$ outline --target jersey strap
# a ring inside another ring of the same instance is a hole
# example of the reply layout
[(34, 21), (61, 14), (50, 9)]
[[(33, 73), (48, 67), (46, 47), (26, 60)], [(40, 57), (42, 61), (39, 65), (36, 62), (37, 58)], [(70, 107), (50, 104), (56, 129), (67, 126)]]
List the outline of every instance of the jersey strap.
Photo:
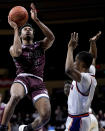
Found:
[(44, 79), (40, 77), (29, 73), (21, 73), (17, 76), (29, 76), (34, 77), (41, 80), (42, 82), (43, 80)]

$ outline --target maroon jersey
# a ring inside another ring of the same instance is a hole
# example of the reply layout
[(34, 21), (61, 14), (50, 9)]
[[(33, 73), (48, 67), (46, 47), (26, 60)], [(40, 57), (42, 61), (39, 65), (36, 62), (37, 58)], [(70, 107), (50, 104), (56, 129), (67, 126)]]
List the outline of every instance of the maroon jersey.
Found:
[(35, 43), (27, 45), (22, 45), (22, 54), (18, 57), (14, 58), (14, 60), (16, 67), (16, 73), (17, 75), (21, 73), (29, 73), (40, 77), (43, 78), (44, 67), (45, 63), (45, 55), (44, 51), (40, 45), (40, 42), (35, 42)]

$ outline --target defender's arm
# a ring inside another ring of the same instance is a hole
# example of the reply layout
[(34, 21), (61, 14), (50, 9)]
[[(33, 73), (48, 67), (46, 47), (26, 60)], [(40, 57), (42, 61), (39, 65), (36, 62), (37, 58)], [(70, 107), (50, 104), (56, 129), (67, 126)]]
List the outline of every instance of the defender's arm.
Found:
[(76, 69), (75, 69), (74, 65), (73, 54), (73, 50), (77, 47), (78, 39), (78, 33), (75, 33), (75, 32), (71, 34), (71, 38), (68, 45), (68, 49), (66, 61), (65, 68), (65, 72), (70, 78), (79, 82), (80, 82), (81, 78), (81, 76), (80, 72)]
[(55, 37), (51, 30), (43, 23), (37, 18), (37, 11), (34, 4), (32, 2), (31, 7), (31, 17), (34, 21), (39, 27), (42, 31), (43, 33), (46, 37), (41, 41), (42, 45), (42, 46), (44, 49), (45, 50), (46, 50), (51, 47), (55, 39)]

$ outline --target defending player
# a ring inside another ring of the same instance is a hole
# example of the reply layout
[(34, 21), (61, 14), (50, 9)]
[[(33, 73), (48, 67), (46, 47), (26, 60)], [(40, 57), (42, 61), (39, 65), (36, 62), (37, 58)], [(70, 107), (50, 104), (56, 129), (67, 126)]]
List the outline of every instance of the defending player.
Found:
[(27, 125), (22, 125), (19, 127), (19, 131), (32, 131), (40, 129), (43, 126), (47, 123), (50, 118), (51, 110), (51, 108), (48, 93), (43, 82), (43, 76), (45, 61), (45, 51), (49, 48), (50, 48), (53, 43), (55, 39), (54, 35), (53, 34), (50, 29), (46, 26), (38, 19), (36, 9), (34, 5), (35, 4), (31, 4), (31, 17), (33, 20), (39, 27), (42, 31), (45, 36), (46, 37), (42, 40), (37, 42), (33, 42), (34, 35), (34, 31), (31, 25), (27, 24), (22, 27), (20, 31), (20, 36), (19, 34), (19, 30), (16, 23), (15, 23), (9, 19), (8, 20), (8, 21), (10, 25), (14, 30), (14, 42), (12, 46), (10, 48), (10, 53), (13, 58), (14, 61), (17, 69), (17, 76), (14, 81), (11, 88), (10, 93), (11, 91), (11, 97), (5, 109), (2, 121), (2, 125), (0, 127), (0, 131), (6, 131), (8, 122), (10, 119), (14, 111), (16, 106), (21, 99), (26, 95), (30, 95), (33, 101), (33, 103), (35, 107), (38, 111), (39, 115), (39, 117), (34, 120), (31, 124)]
[[(90, 126), (89, 131), (99, 131), (98, 122), (98, 121), (93, 113), (92, 109), (90, 108), (89, 107), (89, 111), (90, 123), (91, 123)], [(72, 89), (72, 85), (70, 81), (66, 81), (64, 84), (64, 91), (65, 95), (69, 96), (70, 90), (71, 87)]]
[[(96, 63), (97, 53), (96, 41), (99, 37), (101, 34), (101, 33), (100, 31), (97, 35), (90, 39), (90, 48), (89, 52), (92, 54), (93, 58), (92, 65), (90, 69), (89, 68), (89, 72), (95, 75), (96, 73), (95, 67)], [(89, 131), (99, 131), (98, 122), (98, 121), (93, 113), (92, 109), (90, 108), (89, 107), (89, 112), (90, 120), (91, 122)]]
[[(84, 51), (79, 53), (76, 57), (74, 63), (73, 56), (73, 51), (76, 47), (78, 43), (78, 33), (75, 33), (75, 32), (71, 34), (71, 38), (69, 43), (68, 46), (68, 50), (66, 62), (65, 69), (66, 73), (73, 81), (71, 86), (70, 91), (68, 98), (68, 116), (66, 124), (66, 130), (64, 131), (88, 131), (90, 127), (89, 106), (90, 107), (92, 99), (93, 99), (95, 88), (97, 84), (94, 74), (92, 72), (96, 71), (93, 65), (91, 69), (91, 74), (89, 71), (91, 65), (93, 60), (92, 55), (89, 53)], [(97, 40), (99, 33), (94, 37), (91, 40), (94, 40), (94, 42)]]

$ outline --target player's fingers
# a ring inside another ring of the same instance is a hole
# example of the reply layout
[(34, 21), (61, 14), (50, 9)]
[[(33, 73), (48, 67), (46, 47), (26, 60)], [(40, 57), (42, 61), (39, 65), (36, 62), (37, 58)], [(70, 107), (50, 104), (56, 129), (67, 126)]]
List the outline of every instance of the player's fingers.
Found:
[(75, 41), (76, 37), (76, 32), (74, 32), (73, 34), (73, 38)]
[(10, 21), (10, 17), (8, 15), (8, 21)]
[(78, 38), (78, 33), (74, 32), (74, 40), (76, 40), (77, 42)]
[(8, 23), (11, 23), (10, 17), (8, 15)]
[(90, 38), (89, 41), (90, 42), (93, 40)]
[(36, 9), (35, 5), (33, 4), (35, 3), (31, 3), (30, 7), (34, 10)]
[(9, 18), (8, 17), (8, 22), (10, 22)]
[(101, 31), (98, 31), (100, 32), (95, 35), (97, 36), (94, 36), (94, 40), (96, 40), (100, 37), (101, 33)]
[(37, 13), (37, 10), (36, 9), (32, 10), (34, 9), (31, 9), (30, 13)]
[(73, 39), (73, 33), (71, 33), (71, 39)]
[(99, 31), (98, 35), (102, 35), (100, 34), (103, 32)]
[(76, 33), (76, 41), (78, 41), (78, 33)]
[(101, 31), (99, 31), (99, 33), (95, 36), (99, 37), (101, 35)]

